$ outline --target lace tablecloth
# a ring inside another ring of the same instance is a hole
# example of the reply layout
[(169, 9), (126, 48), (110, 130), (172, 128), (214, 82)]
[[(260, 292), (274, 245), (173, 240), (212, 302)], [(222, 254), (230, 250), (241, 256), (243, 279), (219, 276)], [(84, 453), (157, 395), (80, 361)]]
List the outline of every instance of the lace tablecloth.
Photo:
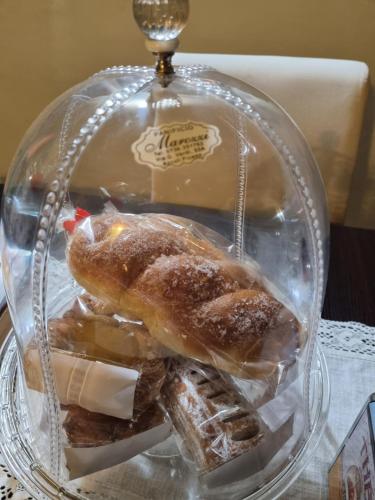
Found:
[[(286, 500), (296, 499), (301, 500), (315, 500), (327, 498), (327, 473), (328, 469), (346, 435), (369, 395), (375, 391), (375, 327), (368, 327), (362, 324), (350, 322), (344, 323), (333, 321), (321, 320), (319, 332), (319, 339), (326, 357), (331, 385), (331, 402), (327, 425), (324, 434), (311, 462), (298, 479), (282, 498)], [(17, 500), (32, 499), (29, 495), (3, 465), (0, 457), (0, 500), (11, 498)]]

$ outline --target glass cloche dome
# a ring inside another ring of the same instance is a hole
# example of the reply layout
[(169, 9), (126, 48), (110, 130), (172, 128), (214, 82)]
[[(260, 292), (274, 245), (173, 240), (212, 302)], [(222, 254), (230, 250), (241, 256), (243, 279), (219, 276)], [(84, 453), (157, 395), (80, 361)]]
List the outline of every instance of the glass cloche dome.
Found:
[(9, 466), (36, 498), (145, 499), (245, 498), (277, 498), (293, 480), (309, 458), (324, 424), (328, 393), (324, 362), (315, 345), (327, 267), (328, 226), (324, 188), (313, 157), (296, 125), (278, 105), (256, 89), (205, 66), (172, 67), (171, 57), (187, 16), (187, 1), (135, 1), (135, 18), (148, 36), (147, 46), (157, 54), (157, 68), (141, 67), (116, 67), (102, 71), (66, 92), (49, 106), (32, 125), (21, 144), (8, 177), (3, 197), (2, 220), (3, 237), (2, 267), (14, 332), (3, 349), (1, 371), (2, 384), (1, 447)]

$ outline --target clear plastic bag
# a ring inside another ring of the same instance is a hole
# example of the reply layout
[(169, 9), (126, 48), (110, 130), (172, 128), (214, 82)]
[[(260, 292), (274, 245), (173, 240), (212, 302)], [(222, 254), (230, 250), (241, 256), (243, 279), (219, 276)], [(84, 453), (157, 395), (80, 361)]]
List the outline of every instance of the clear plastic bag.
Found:
[[(141, 322), (134, 322), (118, 316), (114, 317), (114, 312), (110, 306), (85, 293), (76, 298), (72, 306), (60, 317), (49, 321), (49, 336), (52, 364), (56, 379), (56, 389), (62, 412), (62, 425), (66, 435), (65, 455), (70, 479), (78, 477), (127, 460), (165, 439), (170, 431), (169, 419), (157, 401), (166, 375), (165, 358), (169, 352), (152, 339)], [(44, 392), (37, 350), (33, 341), (25, 351), (24, 366), (26, 382), (30, 390)]]
[(143, 321), (152, 337), (173, 352), (202, 362), (241, 378), (261, 378), (270, 376), (281, 367), (294, 362), (304, 343), (303, 327), (288, 307), (283, 304), (274, 286), (264, 279), (250, 260), (239, 263), (230, 254), (230, 245), (224, 243), (224, 239), (213, 231), (185, 219), (157, 214), (138, 215), (114, 213), (87, 217), (75, 227), (68, 245), (67, 258), (71, 272), (80, 285), (93, 295), (109, 303), (115, 311)]

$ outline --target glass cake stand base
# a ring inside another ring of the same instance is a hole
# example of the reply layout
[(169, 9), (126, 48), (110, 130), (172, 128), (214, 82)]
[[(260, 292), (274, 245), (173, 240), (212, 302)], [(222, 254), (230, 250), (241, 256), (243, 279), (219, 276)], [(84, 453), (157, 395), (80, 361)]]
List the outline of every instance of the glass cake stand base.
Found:
[[(79, 488), (68, 488), (57, 483), (38, 463), (32, 448), (26, 413), (22, 407), (22, 396), (17, 389), (17, 349), (14, 335), (11, 331), (6, 337), (0, 348), (0, 377), (1, 381), (0, 390), (1, 403), (0, 422), (0, 450), (9, 469), (31, 495), (37, 499), (87, 499), (90, 495), (82, 496), (83, 491)], [(308, 438), (303, 444), (293, 460), (275, 477), (269, 482), (246, 498), (253, 500), (258, 499), (274, 499), (284, 493), (297, 478), (309, 461), (323, 433), (327, 417), (330, 392), (328, 374), (324, 355), (318, 346), (311, 371), (311, 396), (310, 413), (311, 431)]]

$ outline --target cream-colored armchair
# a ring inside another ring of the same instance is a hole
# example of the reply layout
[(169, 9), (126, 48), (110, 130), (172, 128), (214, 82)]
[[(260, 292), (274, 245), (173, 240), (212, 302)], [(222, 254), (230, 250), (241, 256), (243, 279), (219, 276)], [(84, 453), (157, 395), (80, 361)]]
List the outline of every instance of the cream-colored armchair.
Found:
[(367, 64), (356, 61), (286, 57), (208, 54), (197, 54), (177, 53), (174, 59), (175, 64), (207, 64), (220, 71), (231, 75), (261, 89), (281, 104), (297, 123), (306, 137), (314, 153), (322, 174), (327, 191), (331, 220), (343, 224), (350, 192), (352, 176), (356, 164), (358, 148), (368, 91), (369, 73)]

